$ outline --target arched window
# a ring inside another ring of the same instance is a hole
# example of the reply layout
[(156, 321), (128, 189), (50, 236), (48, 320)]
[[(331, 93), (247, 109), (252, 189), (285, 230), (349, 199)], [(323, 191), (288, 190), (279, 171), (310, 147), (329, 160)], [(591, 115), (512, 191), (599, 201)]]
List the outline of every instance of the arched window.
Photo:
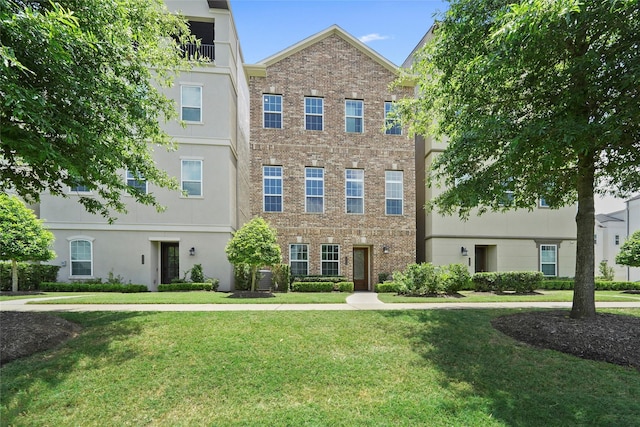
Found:
[(75, 240), (70, 240), (70, 247), (71, 271), (71, 276), (93, 276), (93, 270), (92, 243), (90, 240), (84, 240), (79, 239)]

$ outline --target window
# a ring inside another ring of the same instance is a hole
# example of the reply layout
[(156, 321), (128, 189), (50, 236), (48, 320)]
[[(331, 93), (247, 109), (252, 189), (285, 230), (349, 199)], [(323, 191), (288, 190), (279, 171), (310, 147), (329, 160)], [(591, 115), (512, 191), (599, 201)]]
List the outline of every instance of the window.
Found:
[(290, 271), (292, 276), (308, 275), (308, 245), (304, 244), (290, 244)]
[(182, 190), (189, 196), (202, 196), (202, 160), (182, 160), (181, 185)]
[(324, 169), (320, 168), (313, 168), (309, 167), (305, 169), (305, 211), (309, 213), (323, 213), (324, 191)]
[(335, 276), (339, 275), (339, 246), (330, 244), (323, 244), (321, 251), (321, 274), (324, 275)]
[(546, 276), (557, 276), (557, 245), (540, 245), (540, 271)]
[(264, 128), (275, 128), (279, 129), (282, 128), (282, 95), (263, 95), (263, 124)]
[(181, 88), (181, 120), (188, 122), (202, 122), (202, 86), (189, 86), (183, 85)]
[(70, 190), (71, 192), (84, 193), (89, 193), (91, 192), (87, 185), (77, 184), (72, 186), (71, 185)]
[(137, 174), (131, 171), (127, 170), (126, 176), (127, 186), (131, 187), (141, 193), (146, 194), (147, 192), (147, 182), (141, 174)]
[(549, 206), (544, 198), (540, 198), (539, 201), (539, 207), (549, 207)]
[(617, 247), (620, 243), (620, 237), (619, 235), (615, 235), (614, 238), (614, 243)]
[(305, 130), (314, 130), (323, 131), (323, 98), (309, 97), (305, 97)]
[(92, 242), (88, 240), (71, 240), (70, 245), (71, 271), (71, 276), (92, 276)]
[(266, 212), (282, 212), (282, 197), (283, 193), (282, 166), (263, 166), (263, 210)]
[(388, 215), (403, 215), (403, 171), (385, 171), (385, 213)]
[(385, 134), (390, 135), (402, 135), (402, 129), (399, 118), (395, 114), (395, 106), (393, 102), (384, 102), (385, 124)]
[(363, 133), (363, 100), (345, 100), (345, 114), (346, 132), (353, 133)]
[(346, 213), (364, 214), (364, 171), (357, 169), (347, 169), (345, 172), (345, 179)]

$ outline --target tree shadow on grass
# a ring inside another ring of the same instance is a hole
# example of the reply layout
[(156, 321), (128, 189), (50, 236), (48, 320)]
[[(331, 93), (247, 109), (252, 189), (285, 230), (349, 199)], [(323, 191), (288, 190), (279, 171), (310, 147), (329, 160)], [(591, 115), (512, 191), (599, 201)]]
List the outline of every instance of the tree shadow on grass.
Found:
[(404, 311), (384, 312), (385, 316), (397, 317), (398, 321), (406, 320), (406, 335), (414, 349), (426, 363), (444, 373), (441, 386), (455, 396), (444, 410), (452, 414), (481, 411), (486, 413), (487, 420), (494, 419), (511, 426), (640, 426), (640, 375), (637, 371), (601, 362), (589, 361), (554, 351), (539, 349), (517, 342), (492, 328), (490, 322), (493, 317), (514, 312), (503, 310), (433, 310), (429, 311)]
[(30, 392), (35, 387), (55, 388), (65, 380), (71, 372), (81, 369), (89, 370), (104, 364), (116, 366), (138, 356), (137, 352), (128, 347), (113, 347), (112, 342), (140, 333), (141, 323), (126, 321), (151, 313), (125, 312), (98, 312), (76, 313), (56, 313), (62, 318), (81, 325), (83, 329), (76, 337), (56, 348), (8, 363), (2, 367), (2, 382), (0, 386), (0, 392), (2, 407), (2, 425), (12, 425), (15, 417), (28, 408), (38, 398)]

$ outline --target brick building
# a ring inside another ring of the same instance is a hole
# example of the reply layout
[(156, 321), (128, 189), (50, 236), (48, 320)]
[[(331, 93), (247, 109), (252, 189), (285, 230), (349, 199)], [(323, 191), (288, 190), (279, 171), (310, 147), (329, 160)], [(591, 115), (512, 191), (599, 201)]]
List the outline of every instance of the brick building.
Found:
[(413, 94), (413, 87), (389, 88), (399, 73), (397, 67), (337, 26), (332, 26), (256, 64), (244, 66), (249, 77), (251, 146), (251, 213), (263, 217), (277, 229), (284, 262), (291, 265), (293, 274), (338, 274), (353, 279), (358, 290), (372, 290), (379, 274), (401, 269), (415, 260), (415, 159), (413, 143), (388, 115), (395, 100)]

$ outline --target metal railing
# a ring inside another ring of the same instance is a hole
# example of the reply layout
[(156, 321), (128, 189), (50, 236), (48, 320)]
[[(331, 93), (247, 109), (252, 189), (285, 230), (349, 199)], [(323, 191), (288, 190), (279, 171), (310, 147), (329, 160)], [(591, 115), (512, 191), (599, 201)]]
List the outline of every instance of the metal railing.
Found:
[(202, 44), (198, 45), (191, 43), (185, 44), (182, 48), (185, 53), (188, 54), (189, 59), (198, 59), (213, 62), (215, 58), (215, 50), (213, 44)]

